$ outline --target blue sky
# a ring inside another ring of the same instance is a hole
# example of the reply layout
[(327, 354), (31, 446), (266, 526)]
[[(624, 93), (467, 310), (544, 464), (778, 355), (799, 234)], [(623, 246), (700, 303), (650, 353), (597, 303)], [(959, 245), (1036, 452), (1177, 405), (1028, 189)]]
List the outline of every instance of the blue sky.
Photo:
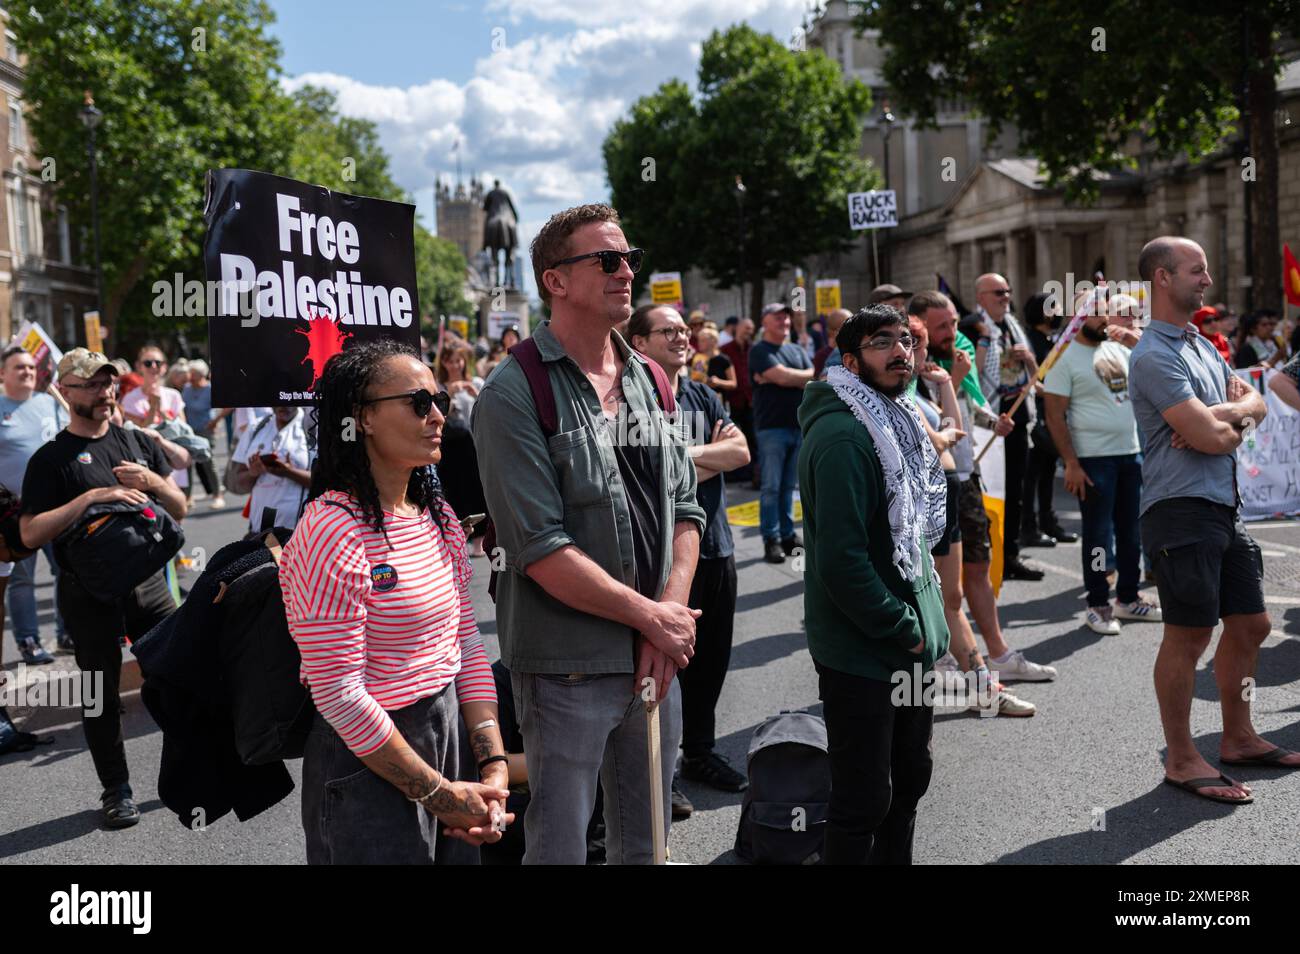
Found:
[(453, 144), (459, 139), (464, 175), (498, 176), (514, 197), (521, 214), (520, 243), (524, 248), (549, 215), (570, 205), (609, 198), (599, 149), (608, 129), (636, 100), (673, 76), (693, 83), (701, 43), (712, 30), (742, 21), (787, 40), (802, 20), (808, 0), (436, 0), (422, 3), (403, 0), (271, 0), (289, 88), (308, 82), (334, 90), (344, 113), (376, 121), (397, 181), (414, 196), (422, 219), (433, 228), (432, 188), (436, 176), (454, 180)]

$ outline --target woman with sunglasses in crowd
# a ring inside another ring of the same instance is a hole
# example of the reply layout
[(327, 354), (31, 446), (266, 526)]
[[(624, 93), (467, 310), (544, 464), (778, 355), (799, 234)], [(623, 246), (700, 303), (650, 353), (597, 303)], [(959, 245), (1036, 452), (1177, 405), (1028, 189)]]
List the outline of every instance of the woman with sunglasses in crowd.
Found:
[[(471, 574), (463, 531), (434, 477), (449, 400), (414, 351), (383, 338), (350, 347), (329, 361), (317, 386), (319, 453), (312, 498), (284, 551), (280, 574), (289, 628), (302, 656), (302, 674), (318, 710), (303, 761), (303, 819), (309, 863), (449, 863), (462, 856), (439, 833), (475, 845), (498, 840), (513, 816), (505, 812), (508, 767), (499, 730), (493, 675), (475, 622), (468, 587)], [(463, 751), (458, 740), (458, 709), (470, 733), (470, 751)]]

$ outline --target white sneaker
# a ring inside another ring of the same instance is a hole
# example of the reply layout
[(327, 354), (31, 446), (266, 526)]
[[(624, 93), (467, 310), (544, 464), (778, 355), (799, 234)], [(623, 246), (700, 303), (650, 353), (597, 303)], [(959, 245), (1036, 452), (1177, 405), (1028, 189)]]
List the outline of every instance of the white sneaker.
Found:
[(1091, 607), (1087, 609), (1085, 623), (1090, 630), (1101, 635), (1119, 635), (1121, 631), (1120, 625), (1114, 617), (1110, 605)]
[(1114, 616), (1119, 619), (1128, 621), (1149, 622), (1162, 622), (1162, 611), (1158, 604), (1143, 597), (1139, 597), (1136, 601), (1127, 604), (1117, 602), (1114, 611)]
[(1056, 678), (1057, 670), (1053, 667), (1034, 663), (1026, 659), (1021, 651), (1012, 651), (1005, 661), (987, 660), (989, 669), (997, 675), (999, 679), (1017, 681), (1050, 681)]
[(1031, 703), (1017, 697), (998, 684), (996, 692), (987, 706), (977, 702), (969, 706), (969, 710), (979, 712), (982, 717), (1002, 716), (1015, 718), (1020, 717), (1032, 717), (1036, 712), (1036, 707)]
[(940, 671), (948, 672), (953, 671), (959, 671), (959, 666), (955, 658), (948, 651), (934, 663), (934, 669)]

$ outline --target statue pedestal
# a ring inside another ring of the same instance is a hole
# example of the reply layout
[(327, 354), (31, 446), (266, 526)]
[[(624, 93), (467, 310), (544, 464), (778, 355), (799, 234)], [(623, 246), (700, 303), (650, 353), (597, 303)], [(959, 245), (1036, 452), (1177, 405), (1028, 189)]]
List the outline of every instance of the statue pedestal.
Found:
[(527, 337), (529, 333), (529, 312), (527, 296), (521, 291), (512, 288), (494, 292), (484, 297), (480, 306), (479, 325), (481, 332), (491, 341), (498, 341), (504, 329), (511, 324), (518, 325), (521, 337)]

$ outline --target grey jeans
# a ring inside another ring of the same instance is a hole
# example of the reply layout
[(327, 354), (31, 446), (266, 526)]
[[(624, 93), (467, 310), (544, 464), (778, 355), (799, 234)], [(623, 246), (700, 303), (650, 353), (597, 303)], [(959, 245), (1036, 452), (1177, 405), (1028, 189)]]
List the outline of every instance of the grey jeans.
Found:
[[(607, 864), (652, 864), (653, 856), (647, 752), (647, 723), (644, 704), (629, 674), (597, 675), (556, 675), (512, 673), (512, 682), (526, 758), (531, 796), (525, 818), (526, 864), (586, 864), (586, 832), (595, 804), (598, 777), (603, 789)], [(671, 781), (681, 734), (681, 694), (678, 680), (674, 679), (668, 697), (660, 706), (663, 808), (665, 833), (671, 822)]]
[[(477, 849), (457, 850), (464, 844), (443, 837), (437, 820), (418, 804), (410, 802), (399, 789), (370, 769), (346, 747), (339, 734), (317, 713), (305, 747), (302, 774), (302, 810), (308, 864), (477, 864)], [(458, 700), (453, 682), (436, 694), (388, 714), (409, 745), (430, 766), (449, 779), (460, 779)]]

